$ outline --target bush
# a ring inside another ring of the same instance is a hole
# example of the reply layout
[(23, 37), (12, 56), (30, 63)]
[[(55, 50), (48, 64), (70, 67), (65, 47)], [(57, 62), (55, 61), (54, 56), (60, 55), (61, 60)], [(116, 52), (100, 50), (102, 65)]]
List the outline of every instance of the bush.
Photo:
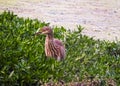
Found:
[(53, 59), (47, 59), (45, 55), (44, 48), (44, 46), (45, 36), (40, 35), (38, 36), (33, 36), (34, 32), (40, 27), (47, 26), (49, 25), (49, 23), (41, 22), (36, 19), (32, 20), (28, 18), (27, 19), (21, 18), (20, 18), (12, 12), (8, 12), (4, 11), (0, 16), (0, 85), (10, 85), (8, 86), (18, 85), (22, 86), (23, 85), (39, 85), (47, 83), (54, 83), (61, 82), (61, 81), (65, 83), (73, 82), (94, 81), (98, 81), (97, 85), (103, 85), (115, 84), (115, 81), (118, 85), (120, 82), (120, 42), (114, 43), (116, 42), (111, 42), (96, 40), (92, 40), (94, 39), (87, 36), (82, 35), (81, 32), (83, 28), (79, 25), (77, 31), (71, 31), (67, 30), (63, 27), (57, 28), (59, 27), (54, 27), (54, 30), (53, 28), (55, 38), (57, 38), (64, 41), (66, 48), (67, 55), (66, 56), (65, 60), (59, 62)]

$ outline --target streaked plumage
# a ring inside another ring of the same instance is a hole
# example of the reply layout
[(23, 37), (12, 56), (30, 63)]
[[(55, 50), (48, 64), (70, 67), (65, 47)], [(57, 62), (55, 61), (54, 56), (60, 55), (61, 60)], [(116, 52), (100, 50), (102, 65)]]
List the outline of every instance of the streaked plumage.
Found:
[(52, 29), (50, 27), (46, 26), (40, 29), (39, 28), (37, 32), (36, 33), (36, 34), (40, 34), (41, 33), (46, 35), (45, 44), (45, 53), (47, 57), (53, 57), (58, 60), (61, 60), (65, 58), (65, 48), (63, 44), (60, 40), (54, 38)]

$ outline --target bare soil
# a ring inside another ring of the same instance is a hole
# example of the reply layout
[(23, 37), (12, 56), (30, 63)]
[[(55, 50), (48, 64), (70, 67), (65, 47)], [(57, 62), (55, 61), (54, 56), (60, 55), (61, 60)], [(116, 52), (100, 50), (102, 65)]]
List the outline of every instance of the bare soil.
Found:
[(0, 12), (2, 12), (5, 10), (9, 10), (15, 12), (18, 16), (23, 17), (29, 17), (34, 19), (35, 18), (39, 19), (41, 21), (50, 22), (52, 27), (52, 25), (56, 26), (63, 26), (67, 29), (76, 30), (78, 24), (84, 27), (85, 28), (82, 33), (91, 37), (93, 37), (96, 39), (106, 40), (113, 41), (120, 41), (120, 0), (0, 0)]

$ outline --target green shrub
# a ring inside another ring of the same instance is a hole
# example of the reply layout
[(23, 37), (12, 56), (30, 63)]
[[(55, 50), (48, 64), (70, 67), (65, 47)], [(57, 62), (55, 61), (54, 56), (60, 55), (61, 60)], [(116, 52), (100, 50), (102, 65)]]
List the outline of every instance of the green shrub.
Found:
[(107, 84), (105, 85), (110, 84), (106, 81), (110, 79), (114, 80), (118, 85), (120, 82), (120, 42), (114, 43), (116, 42), (108, 42), (104, 41), (96, 40), (87, 36), (82, 35), (81, 32), (83, 28), (79, 25), (77, 31), (69, 31), (64, 28), (65, 27), (57, 28), (59, 27), (54, 27), (54, 37), (64, 41), (66, 48), (66, 57), (64, 61), (59, 62), (53, 59), (47, 59), (44, 52), (44, 46), (45, 36), (41, 35), (37, 36), (32, 36), (39, 27), (48, 26), (49, 24), (50, 23), (41, 22), (36, 19), (32, 20), (28, 18), (27, 19), (21, 18), (20, 18), (16, 15), (13, 14), (13, 12), (3, 12), (0, 16), (0, 85), (12, 85), (10, 86), (17, 85), (38, 85), (46, 83), (51, 82), (55, 83), (61, 81), (61, 80), (67, 83), (70, 82), (79, 82), (85, 80), (98, 80), (100, 85)]

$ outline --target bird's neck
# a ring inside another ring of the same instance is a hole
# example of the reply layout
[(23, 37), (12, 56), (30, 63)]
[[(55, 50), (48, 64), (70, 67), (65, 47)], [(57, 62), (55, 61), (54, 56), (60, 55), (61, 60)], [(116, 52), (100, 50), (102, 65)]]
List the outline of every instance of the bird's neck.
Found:
[(46, 39), (49, 40), (53, 40), (53, 36), (54, 38), (53, 34), (47, 34)]

